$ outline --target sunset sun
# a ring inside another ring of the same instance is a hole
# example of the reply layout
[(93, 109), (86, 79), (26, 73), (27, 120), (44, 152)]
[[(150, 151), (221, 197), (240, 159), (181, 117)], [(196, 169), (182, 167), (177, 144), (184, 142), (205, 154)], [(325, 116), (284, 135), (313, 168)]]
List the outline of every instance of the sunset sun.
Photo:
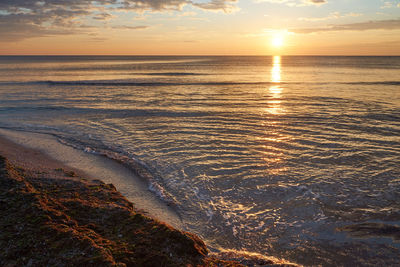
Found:
[(279, 34), (280, 35), (276, 35), (272, 37), (271, 41), (271, 45), (276, 48), (281, 48), (284, 44), (284, 39), (283, 35)]

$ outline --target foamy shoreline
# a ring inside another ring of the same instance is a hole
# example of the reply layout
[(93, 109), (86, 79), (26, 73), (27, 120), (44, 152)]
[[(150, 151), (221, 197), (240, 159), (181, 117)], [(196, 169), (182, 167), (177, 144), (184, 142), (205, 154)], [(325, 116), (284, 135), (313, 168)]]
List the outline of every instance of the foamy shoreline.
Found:
[[(136, 208), (143, 211), (149, 216), (163, 221), (180, 230), (184, 230), (183, 224), (177, 213), (169, 206), (148, 190), (148, 185), (137, 176), (133, 171), (114, 161), (103, 156), (81, 151), (60, 143), (54, 136), (43, 134), (10, 130), (0, 128), (0, 135), (8, 140), (28, 149), (34, 150), (43, 154), (41, 157), (46, 157), (46, 160), (53, 159), (57, 161), (63, 165), (76, 170), (83, 174), (83, 176), (93, 179), (98, 179), (106, 183), (111, 183), (130, 201), (134, 203)], [(19, 162), (23, 159), (17, 156), (15, 161)], [(5, 156), (9, 155), (8, 151), (4, 151)]]

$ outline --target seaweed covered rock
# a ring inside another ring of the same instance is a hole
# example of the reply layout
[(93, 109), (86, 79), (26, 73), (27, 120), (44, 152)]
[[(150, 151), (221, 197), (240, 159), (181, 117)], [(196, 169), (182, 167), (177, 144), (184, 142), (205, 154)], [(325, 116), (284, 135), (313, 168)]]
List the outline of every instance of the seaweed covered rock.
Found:
[(0, 156), (0, 266), (142, 266), (294, 266), (283, 261), (228, 252), (209, 255), (206, 245), (200, 238), (193, 234), (175, 229), (166, 224), (148, 217), (134, 209), (133, 204), (120, 194), (112, 184), (106, 184), (98, 180), (89, 181), (79, 177), (72, 171), (57, 168), (52, 171), (24, 169), (10, 164), (5, 158)]
[(113, 186), (97, 181), (89, 182), (77, 179), (57, 179), (33, 177), (22, 169), (11, 165), (1, 156), (0, 161), (0, 238), (0, 266), (7, 266), (169, 266), (236, 265), (236, 264), (208, 258), (206, 245), (196, 235), (176, 230), (165, 224), (147, 217), (135, 211), (132, 204), (121, 195)]

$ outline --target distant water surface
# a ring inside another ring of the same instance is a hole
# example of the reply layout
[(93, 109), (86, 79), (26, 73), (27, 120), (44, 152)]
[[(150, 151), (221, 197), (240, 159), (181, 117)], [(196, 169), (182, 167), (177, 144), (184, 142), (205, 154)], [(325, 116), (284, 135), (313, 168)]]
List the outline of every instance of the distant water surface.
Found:
[(219, 248), (243, 250), (282, 257), (305, 265), (344, 266), (387, 266), (399, 265), (400, 247), (400, 57), (126, 57), (64, 56), (52, 57), (34, 56), (26, 57), (2, 56), (0, 60), (0, 127), (19, 130), (54, 134), (62, 142), (91, 153), (101, 153), (124, 162), (136, 170), (149, 184), (149, 189), (174, 206), (183, 219), (187, 229), (202, 236), (214, 250)]

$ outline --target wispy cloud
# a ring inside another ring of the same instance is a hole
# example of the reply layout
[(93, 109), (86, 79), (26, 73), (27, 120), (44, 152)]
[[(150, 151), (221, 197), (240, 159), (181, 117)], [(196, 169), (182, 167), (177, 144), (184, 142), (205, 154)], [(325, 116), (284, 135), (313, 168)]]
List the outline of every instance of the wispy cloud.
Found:
[(378, 30), (395, 30), (400, 29), (400, 19), (393, 20), (383, 20), (371, 21), (355, 23), (347, 24), (329, 25), (325, 27), (303, 28), (292, 29), (289, 31), (296, 33), (300, 33), (304, 34), (320, 32), (344, 31), (355, 31)]
[(315, 5), (317, 6), (328, 3), (328, 1), (326, 0), (256, 0), (256, 2), (267, 2), (277, 4), (283, 4), (289, 6), (295, 6), (299, 7), (302, 6)]
[(342, 14), (339, 12), (333, 12), (328, 15), (329, 16), (321, 17), (303, 17), (299, 18), (299, 20), (304, 21), (308, 21), (312, 22), (317, 21), (324, 21), (328, 20), (337, 19), (348, 17), (358, 17), (363, 15), (359, 13), (352, 13)]
[(103, 21), (110, 20), (115, 17), (115, 16), (109, 13), (104, 12), (102, 13), (97, 14), (92, 17), (93, 19)]
[(235, 4), (239, 1), (237, 0), (211, 0), (211, 1), (204, 3), (191, 3), (195, 6), (206, 10), (220, 11), (220, 10), (226, 13), (231, 13), (238, 10), (238, 8)]
[(110, 28), (114, 29), (131, 30), (141, 30), (149, 28), (150, 26), (143, 25), (137, 26), (132, 26), (120, 25), (116, 25), (118, 26), (113, 26)]
[(326, 0), (308, 0), (307, 2), (314, 4), (318, 4), (317, 5), (328, 3), (327, 2)]
[(383, 9), (392, 8), (400, 7), (400, 3), (399, 3), (396, 1), (384, 1), (382, 6), (379, 8)]

